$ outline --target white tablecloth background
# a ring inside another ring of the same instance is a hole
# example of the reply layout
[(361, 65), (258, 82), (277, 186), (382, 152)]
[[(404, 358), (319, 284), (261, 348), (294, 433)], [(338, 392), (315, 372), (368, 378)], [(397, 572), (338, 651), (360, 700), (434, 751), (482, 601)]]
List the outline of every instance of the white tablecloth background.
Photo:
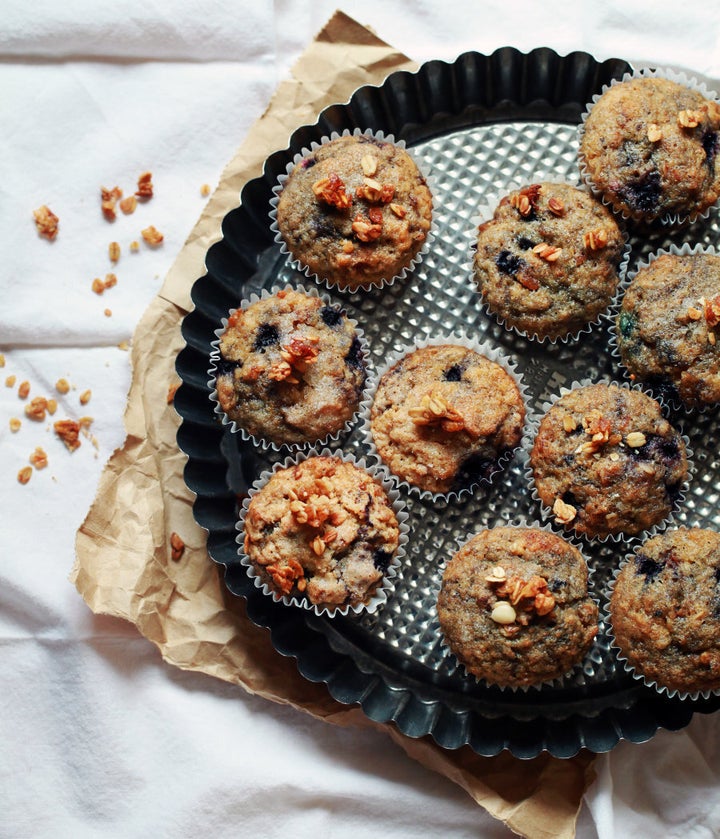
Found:
[[(486, 815), (459, 787), (412, 762), (381, 732), (338, 729), (205, 676), (175, 670), (129, 623), (93, 616), (67, 579), (74, 559), (74, 535), (93, 499), (103, 464), (124, 438), (122, 415), (130, 379), (129, 354), (121, 350), (203, 208), (202, 183), (216, 184), (223, 168), (294, 61), (338, 6), (418, 62), (511, 45), (526, 51), (538, 46), (688, 69), (720, 88), (720, 9), (710, 2), (635, 2), (435, 2), (431, 0), (283, 0), (233, 3), (156, 0), (29, 2), (0, 1), (0, 346), (6, 361), (0, 381), (0, 837), (262, 836), (303, 837), (322, 835), (367, 839), (429, 836), (506, 837), (510, 831)], [(597, 762), (599, 778), (587, 794), (577, 829), (579, 837), (716, 836), (720, 819), (720, 716), (698, 717), (682, 733), (661, 732), (645, 746), (623, 744)], [(44, 424), (25, 420), (16, 389), (2, 386), (11, 373), (31, 383), (31, 395), (49, 395), (60, 376), (74, 385), (54, 417), (92, 415), (97, 448), (88, 440), (71, 456)], [(110, 225), (99, 214), (98, 187), (119, 185), (129, 192), (143, 169), (152, 170), (156, 191), (153, 200)], [(36, 236), (31, 211), (45, 202), (60, 216), (60, 234), (53, 244)], [(36, 445), (46, 448), (50, 465), (21, 487), (15, 477)], [(150, 223), (166, 235), (162, 247), (130, 254), (127, 245)], [(119, 285), (99, 297), (90, 291), (92, 279), (115, 270)], [(124, 247), (114, 270), (106, 254), (111, 239)], [(21, 431), (11, 435), (7, 423), (13, 415), (24, 419)], [(88, 387), (93, 397), (84, 409), (77, 398)]]

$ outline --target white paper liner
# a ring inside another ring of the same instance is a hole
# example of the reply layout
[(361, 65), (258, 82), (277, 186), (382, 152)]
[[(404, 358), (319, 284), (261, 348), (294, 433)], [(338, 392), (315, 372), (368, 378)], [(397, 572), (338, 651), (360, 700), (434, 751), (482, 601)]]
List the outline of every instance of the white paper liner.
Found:
[[(336, 616), (354, 614), (373, 614), (384, 605), (392, 594), (406, 549), (409, 531), (408, 514), (398, 491), (390, 479), (386, 470), (366, 463), (365, 458), (358, 459), (350, 454), (337, 450), (324, 449), (320, 450), (313, 448), (306, 452), (297, 453), (274, 465), (271, 469), (263, 471), (256, 479), (243, 502), (236, 526), (238, 533), (236, 540), (241, 563), (246, 569), (255, 586), (276, 602), (312, 611), (317, 615)], [(244, 551), (244, 522), (251, 500), (267, 483), (273, 474), (281, 470), (298, 464), (314, 456), (329, 456), (353, 465), (367, 472), (384, 490), (397, 519), (399, 528), (399, 542), (398, 547), (373, 596), (365, 603), (340, 605), (332, 604), (313, 604), (307, 597), (295, 595), (284, 595), (274, 590), (261, 577)]]
[(369, 398), (363, 404), (361, 415), (361, 430), (370, 456), (376, 464), (386, 468), (392, 479), (402, 490), (424, 500), (452, 502), (472, 493), (481, 485), (490, 485), (507, 466), (521, 447), (521, 442), (514, 448), (504, 453), (498, 457), (492, 473), (489, 477), (480, 477), (466, 486), (444, 493), (438, 492), (434, 493), (414, 485), (394, 474), (382, 458), (375, 445), (371, 429), (371, 410), (377, 388), (383, 376), (402, 358), (418, 349), (448, 344), (461, 345), (475, 351), (501, 366), (511, 377), (518, 387), (525, 408), (526, 422), (529, 413), (527, 388), (514, 360), (490, 343), (477, 341), (461, 331), (429, 337), (412, 344), (403, 345), (387, 356), (383, 366), (373, 371), (372, 378), (369, 387)]
[[(213, 410), (224, 426), (228, 426), (231, 433), (239, 433), (242, 439), (251, 443), (264, 451), (280, 452), (283, 448), (292, 451), (303, 451), (315, 446), (337, 445), (342, 437), (348, 433), (357, 420), (370, 397), (370, 387), (373, 369), (368, 345), (363, 331), (341, 306), (343, 311), (355, 330), (362, 349), (362, 354), (366, 372), (366, 379), (358, 406), (353, 414), (338, 431), (329, 434), (318, 440), (309, 440), (302, 442), (277, 442), (250, 434), (236, 421), (227, 416), (218, 401), (216, 382), (217, 363), (220, 359), (220, 340), (227, 328), (228, 317), (222, 318), (222, 326), (215, 331), (216, 340), (211, 343), (210, 363), (208, 385), (210, 392), (209, 397), (214, 406)], [(294, 286), (288, 285), (282, 286), (273, 286), (269, 291), (264, 289), (259, 296), (254, 293), (248, 298), (243, 299), (239, 306), (229, 311), (228, 316), (238, 309), (247, 309), (250, 305), (275, 295), (280, 291), (294, 291), (310, 296), (319, 298), (327, 306), (341, 305), (321, 294), (314, 288), (307, 288), (301, 285)]]
[[(578, 339), (582, 335), (589, 333), (600, 324), (618, 301), (629, 261), (631, 252), (628, 233), (622, 220), (613, 213), (613, 219), (618, 226), (624, 241), (623, 251), (617, 269), (618, 281), (616, 289), (605, 310), (598, 313), (595, 318), (576, 329), (560, 336), (541, 336), (534, 332), (530, 332), (508, 322), (501, 314), (490, 309), (479, 289), (475, 274), (474, 261), (477, 236), (476, 234), (470, 256), (468, 272), (477, 290), (482, 310), (502, 327), (525, 339), (541, 344), (565, 344)], [(556, 174), (536, 171), (531, 178), (510, 181), (505, 185), (493, 192), (485, 195), (483, 201), (471, 219), (472, 228), (476, 231), (483, 222), (491, 220), (501, 200), (510, 193), (518, 191), (534, 183), (559, 183), (587, 192), (581, 180), (561, 177)]]
[[(455, 655), (441, 629), (439, 628), (441, 635), (440, 647), (445, 656), (456, 663), (459, 671), (468, 679), (481, 686), (492, 688), (513, 694), (539, 691), (546, 687), (561, 688), (570, 683), (575, 684), (584, 683), (584, 674), (587, 663), (591, 661), (595, 664), (601, 663), (602, 655), (599, 648), (601, 611), (599, 601), (593, 593), (592, 580), (595, 572), (588, 561), (576, 537), (555, 533), (549, 524), (538, 522), (529, 522), (523, 517), (517, 517), (507, 523), (499, 523), (483, 529), (495, 529), (501, 527), (516, 529), (536, 529), (545, 531), (560, 538), (579, 552), (587, 569), (587, 595), (598, 607), (598, 630), (587, 652), (565, 672), (553, 678), (527, 685), (499, 685), (468, 671), (462, 661)], [(479, 534), (474, 533), (470, 536), (458, 540), (458, 547), (456, 553)]]
[(556, 522), (552, 509), (541, 500), (537, 490), (530, 458), (530, 454), (542, 420), (549, 410), (565, 395), (573, 390), (601, 383), (641, 392), (658, 402), (665, 420), (668, 408), (667, 404), (639, 384), (602, 378), (597, 380), (585, 379), (573, 381), (569, 386), (563, 386), (547, 401), (543, 402), (535, 413), (527, 420), (523, 448), (527, 454), (525, 473), (526, 482), (532, 498), (539, 506), (542, 519), (550, 522), (552, 529), (558, 533), (568, 535), (572, 534), (592, 544), (617, 543), (639, 539), (649, 538), (663, 530), (674, 521), (675, 516), (683, 505), (694, 469), (693, 456), (689, 438), (673, 425), (674, 429), (680, 434), (686, 449), (687, 475), (678, 492), (668, 516), (651, 527), (636, 534), (621, 533), (613, 533), (601, 536), (579, 532), (572, 526), (566, 527)]
[(688, 700), (708, 699), (712, 696), (720, 696), (720, 688), (701, 691), (681, 691), (677, 688), (670, 689), (647, 677), (633, 667), (623, 653), (617, 642), (612, 622), (610, 608), (613, 591), (621, 570), (630, 562), (634, 560), (637, 550), (641, 549), (643, 545), (638, 545), (635, 550), (625, 555), (622, 561), (613, 571), (612, 576), (607, 586), (607, 600), (602, 610), (602, 617), (606, 627), (606, 635), (611, 652), (613, 653), (625, 672), (644, 685), (671, 699)]
[(720, 102), (720, 96), (714, 91), (708, 89), (705, 83), (680, 71), (666, 68), (639, 68), (624, 74), (621, 79), (617, 79), (603, 86), (600, 93), (594, 95), (587, 104), (578, 127), (578, 161), (581, 178), (591, 191), (616, 214), (627, 220), (657, 224), (667, 228), (680, 226), (707, 218), (712, 210), (720, 204), (720, 199), (703, 210), (687, 213), (668, 213), (658, 216), (654, 216), (640, 212), (631, 213), (627, 208), (615, 206), (595, 184), (588, 170), (581, 151), (581, 144), (586, 122), (593, 107), (604, 93), (612, 86), (637, 78), (660, 77), (695, 90), (707, 99)]
[(716, 408), (718, 404), (699, 404), (687, 405), (681, 398), (677, 390), (656, 393), (657, 386), (650, 382), (633, 378), (623, 362), (619, 347), (617, 328), (617, 318), (622, 310), (622, 304), (625, 293), (639, 272), (650, 265), (659, 257), (665, 255), (677, 255), (682, 256), (702, 254), (720, 256), (720, 252), (716, 247), (699, 244), (692, 245), (685, 243), (679, 247), (674, 244), (651, 253), (647, 257), (636, 264), (633, 270), (627, 272), (623, 286), (622, 291), (605, 317), (609, 322), (609, 338), (608, 345), (613, 359), (627, 382), (638, 381), (653, 394), (656, 399), (662, 399), (675, 411), (682, 411), (688, 416), (704, 413), (709, 410)]
[(355, 128), (352, 132), (346, 128), (340, 133), (335, 131), (322, 137), (320, 142), (312, 141), (310, 147), (303, 147), (286, 166), (286, 172), (278, 177), (278, 183), (273, 189), (273, 197), (270, 202), (270, 229), (274, 235), (274, 241), (280, 245), (280, 252), (288, 257), (288, 264), (294, 269), (330, 290), (346, 291), (351, 293), (389, 286), (411, 274), (423, 260), (435, 238), (437, 228), (434, 214), (424, 242), (409, 264), (398, 273), (390, 277), (370, 280), (353, 287), (344, 286), (331, 278), (320, 276), (292, 254), (278, 227), (277, 220), (277, 207), (280, 195), (289, 176), (295, 166), (304, 158), (329, 141), (346, 136), (364, 136), (371, 137), (379, 141), (392, 144), (409, 153), (425, 181), (434, 201), (433, 176), (424, 170), (406, 147), (405, 140), (396, 140), (392, 134), (385, 134), (382, 130), (374, 131), (366, 129)]

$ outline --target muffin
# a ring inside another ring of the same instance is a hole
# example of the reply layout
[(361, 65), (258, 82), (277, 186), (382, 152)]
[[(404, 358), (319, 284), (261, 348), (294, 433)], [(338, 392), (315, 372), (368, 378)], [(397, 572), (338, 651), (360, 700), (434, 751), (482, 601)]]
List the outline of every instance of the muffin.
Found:
[(537, 496), (545, 507), (551, 509), (557, 523), (587, 537), (636, 536), (668, 518), (688, 476), (688, 459), (684, 439), (662, 415), (660, 405), (646, 393), (614, 384), (597, 383), (574, 388), (559, 398), (541, 419), (530, 454), (530, 466)]
[(309, 272), (337, 287), (350, 290), (383, 284), (410, 269), (428, 237), (432, 218), (432, 196), (424, 178), (411, 156), (395, 143), (360, 134), (342, 136), (325, 142), (297, 162), (281, 188), (277, 202), (276, 224), (280, 237), (293, 257)]
[(279, 598), (296, 598), (313, 606), (339, 607), (367, 604), (379, 588), (400, 544), (400, 525), (390, 499), (380, 483), (366, 470), (339, 457), (323, 454), (311, 456), (301, 462), (277, 469), (250, 499), (243, 522), (245, 555), (261, 581)]
[(511, 192), (500, 200), (492, 219), (479, 225), (474, 263), (474, 275), (485, 305), (501, 322), (529, 337), (554, 340), (574, 335), (595, 321), (610, 305), (618, 287), (620, 266), (625, 248), (625, 239), (612, 213), (586, 191), (566, 184), (544, 182), (530, 185)]
[(340, 432), (358, 410), (366, 378), (365, 355), (359, 332), (342, 308), (316, 296), (290, 289), (284, 289), (236, 310), (230, 316), (220, 339), (215, 361), (214, 378), (219, 409), (249, 436), (278, 445), (295, 445), (318, 441)]
[(671, 692), (687, 693), (720, 690), (720, 535), (712, 530), (679, 528), (649, 539), (620, 570), (611, 595), (609, 610), (615, 643), (628, 666), (648, 683)]
[(640, 269), (626, 290), (616, 322), (616, 340), (621, 362), (633, 379), (644, 382), (671, 398), (675, 397), (687, 407), (716, 406), (720, 401), (720, 334), (720, 255), (696, 252), (687, 254), (665, 253)]
[(525, 687), (556, 679), (567, 673), (585, 657), (598, 631), (598, 609), (587, 590), (588, 568), (579, 550), (560, 537), (539, 528), (523, 527), (498, 527), (478, 533), (454, 555), (445, 569), (437, 604), (439, 621), (447, 645), (468, 672), (492, 684), (504, 687)]
[(383, 374), (378, 384), (370, 411), (370, 433), (378, 456), (397, 478), (422, 491), (442, 494), (469, 488), (479, 481), (488, 481), (520, 444), (524, 427), (525, 407), (518, 383), (502, 365), (473, 349), (459, 344), (450, 343), (418, 348), (406, 353)]
[(686, 84), (656, 76), (638, 76), (612, 85), (599, 96), (589, 110), (580, 141), (580, 166), (589, 183), (616, 210), (636, 220), (651, 221), (660, 218), (679, 220), (700, 214), (714, 204), (720, 195), (720, 168), (715, 165), (719, 145), (720, 105)]

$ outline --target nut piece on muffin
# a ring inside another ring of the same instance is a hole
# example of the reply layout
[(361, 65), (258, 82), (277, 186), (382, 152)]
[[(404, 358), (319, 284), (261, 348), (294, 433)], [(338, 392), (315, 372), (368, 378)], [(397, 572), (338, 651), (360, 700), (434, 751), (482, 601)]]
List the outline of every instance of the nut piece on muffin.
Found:
[(624, 237), (612, 213), (587, 191), (566, 184), (545, 182), (528, 185), (502, 198), (491, 219), (479, 226), (474, 261), (475, 278), (486, 308), (506, 324), (531, 338), (555, 340), (575, 335), (598, 318), (610, 305), (618, 286), (620, 265), (624, 251)]
[(591, 107), (580, 140), (580, 166), (589, 182), (614, 209), (636, 220), (650, 221), (665, 217), (693, 218), (715, 204), (720, 196), (720, 168), (715, 165), (720, 142), (720, 105), (689, 86), (661, 77), (636, 77), (610, 86)]
[(621, 361), (633, 380), (641, 381), (690, 408), (718, 405), (720, 399), (720, 256), (706, 253), (688, 254), (662, 254), (648, 265), (641, 268), (626, 290), (616, 322), (617, 345)]
[(561, 677), (584, 659), (598, 631), (598, 609), (587, 590), (588, 567), (578, 549), (557, 535), (533, 527), (498, 527), (478, 533), (456, 553), (446, 567), (437, 604), (440, 625), (448, 646), (468, 672), (492, 684), (504, 687), (521, 687), (535, 685)]
[(277, 204), (277, 227), (291, 255), (319, 278), (342, 289), (354, 290), (391, 280), (412, 266), (428, 237), (432, 219), (432, 196), (424, 178), (413, 159), (405, 150), (390, 142), (363, 135), (339, 137), (324, 143), (296, 164), (282, 187)]
[(559, 398), (541, 420), (530, 454), (530, 464), (537, 494), (544, 505), (551, 510), (557, 523), (586, 537), (630, 536), (637, 535), (668, 519), (688, 477), (687, 451), (682, 436), (662, 415), (659, 403), (641, 391), (612, 384), (598, 383), (574, 388)]
[(472, 487), (479, 481), (488, 481), (520, 444), (524, 427), (525, 407), (518, 385), (513, 377), (498, 363), (465, 346), (453, 343), (416, 349), (406, 354), (383, 375), (377, 387), (370, 414), (370, 430), (378, 455), (395, 476), (420, 490), (442, 494)]
[(648, 539), (622, 568), (615, 583), (610, 600), (610, 613), (615, 642), (630, 667), (650, 684), (683, 694), (720, 688), (720, 534), (710, 530), (679, 528)]
[(358, 409), (366, 378), (365, 356), (358, 332), (341, 307), (327, 303), (317, 296), (287, 289), (234, 311), (219, 342), (219, 356), (216, 362), (216, 383), (218, 404), (227, 417), (258, 440), (294, 445), (320, 441), (341, 431)]
[(317, 606), (366, 605), (382, 584), (385, 574), (399, 547), (400, 530), (397, 517), (383, 487), (363, 468), (334, 456), (318, 455), (276, 471), (251, 499), (244, 520), (244, 551), (263, 581), (280, 597), (297, 597)]

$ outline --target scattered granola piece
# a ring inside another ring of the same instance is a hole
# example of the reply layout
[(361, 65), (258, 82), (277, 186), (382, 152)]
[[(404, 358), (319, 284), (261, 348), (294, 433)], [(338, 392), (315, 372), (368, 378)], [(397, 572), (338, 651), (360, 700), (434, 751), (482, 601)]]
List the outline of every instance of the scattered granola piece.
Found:
[(105, 310), (104, 308), (103, 314), (107, 317), (113, 316), (112, 315), (112, 310), (108, 308), (106, 308)]
[(111, 261), (115, 263), (119, 260), (121, 253), (119, 242), (114, 241), (109, 244), (108, 249), (108, 254)]
[(562, 499), (557, 497), (553, 505), (553, 511), (556, 521), (561, 524), (567, 524), (574, 520), (577, 514), (577, 510), (573, 505), (565, 503)]
[(29, 466), (25, 466), (18, 472), (17, 479), (19, 483), (24, 484), (28, 483), (32, 475), (32, 467)]
[(559, 260), (562, 254), (562, 248), (542, 242), (532, 247), (532, 252), (546, 261), (550, 262), (554, 262)]
[(183, 540), (176, 532), (172, 532), (170, 536), (171, 554), (172, 561), (179, 561), (183, 555), (185, 548), (185, 544)]
[(6, 367), (5, 366), (5, 358), (4, 354), (0, 353), (0, 368)]
[(351, 197), (347, 194), (344, 183), (340, 177), (335, 173), (331, 173), (328, 177), (321, 178), (313, 184), (312, 189), (313, 193), (318, 200), (340, 209), (346, 209), (350, 207), (351, 203)]
[(90, 389), (87, 389), (81, 393), (79, 399), (81, 405), (86, 405), (90, 400), (92, 393)]
[(571, 433), (576, 430), (577, 426), (576, 420), (570, 414), (566, 414), (563, 418), (563, 427), (566, 433)]
[(136, 240), (132, 240), (129, 246), (129, 250), (133, 253), (137, 253), (139, 250), (140, 246), (138, 241)]
[(153, 197), (152, 172), (146, 171), (139, 176), (137, 183), (137, 189), (135, 192), (135, 196), (144, 199), (149, 199)]
[(163, 242), (164, 238), (163, 234), (158, 231), (153, 225), (151, 225), (141, 231), (142, 239), (148, 244), (154, 246), (158, 245)]
[(48, 460), (46, 452), (39, 445), (30, 456), (29, 461), (37, 471), (46, 468), (48, 464)]
[(18, 388), (18, 396), (22, 399), (26, 399), (29, 394), (30, 390), (30, 385), (28, 381), (23, 381)]
[(129, 349), (129, 344), (127, 340), (123, 340), (117, 345), (118, 349), (119, 349), (123, 351), (128, 351)]
[(506, 573), (503, 567), (498, 565), (492, 568), (489, 576), (485, 577), (485, 581), (492, 583), (498, 583), (506, 581)]
[(48, 398), (47, 401), (47, 411), (50, 415), (54, 415), (57, 409), (57, 401), (53, 398)]
[(80, 425), (77, 421), (67, 419), (56, 421), (53, 426), (54, 430), (57, 435), (63, 442), (69, 451), (73, 452), (80, 447), (81, 443), (79, 439)]
[(525, 218), (529, 216), (536, 207), (541, 188), (541, 184), (532, 184), (511, 195), (510, 199), (510, 203), (513, 208), (517, 210), (520, 215)]
[(55, 239), (57, 235), (59, 226), (59, 218), (45, 204), (32, 212), (35, 220), (35, 224), (39, 235), (44, 237), (51, 241)]
[(22, 424), (19, 418), (14, 417), (9, 419), (9, 428), (12, 433), (16, 433), (20, 428)]
[(6, 377), (5, 382), (6, 387), (10, 387), (10, 388), (14, 387), (16, 380), (16, 376), (14, 375), (10, 375)]
[(200, 193), (202, 197), (207, 197), (209, 196), (211, 192), (211, 188), (209, 184), (206, 183), (202, 185), (200, 189)]
[(120, 208), (124, 214), (128, 215), (133, 213), (137, 206), (137, 199), (134, 195), (130, 195), (121, 200), (119, 203)]
[(703, 121), (703, 113), (699, 110), (691, 110), (681, 110), (678, 112), (677, 119), (678, 125), (683, 128), (695, 128)]
[(180, 386), (180, 383), (176, 383), (169, 386), (166, 400), (168, 404), (172, 404), (174, 400), (176, 392)]
[(55, 387), (58, 392), (62, 394), (66, 394), (70, 391), (70, 386), (68, 382), (65, 378), (59, 378), (55, 384)]
[(101, 209), (104, 216), (108, 221), (114, 221), (116, 217), (116, 207), (117, 203), (122, 197), (122, 191), (116, 185), (113, 189), (109, 190), (105, 187), (101, 187)]
[(117, 285), (117, 276), (113, 273), (108, 273), (104, 281), (98, 278), (94, 278), (91, 288), (96, 294), (101, 295), (106, 290)]
[(25, 407), (25, 413), (28, 418), (40, 422), (45, 420), (48, 403), (46, 398), (41, 396), (33, 398)]

